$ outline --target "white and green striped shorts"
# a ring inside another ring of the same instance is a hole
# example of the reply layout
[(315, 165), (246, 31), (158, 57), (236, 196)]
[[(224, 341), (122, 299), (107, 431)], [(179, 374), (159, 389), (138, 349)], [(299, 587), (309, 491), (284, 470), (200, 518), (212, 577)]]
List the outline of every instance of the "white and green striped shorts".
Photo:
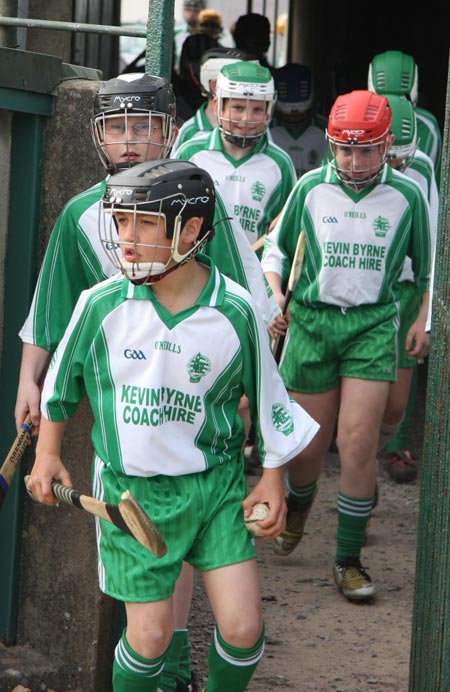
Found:
[(394, 382), (396, 378), (397, 352), (397, 333), (399, 324), (398, 307), (396, 303), (384, 305), (366, 305), (343, 309), (333, 306), (313, 308), (292, 302), (288, 334), (280, 368), (280, 373), (288, 390), (303, 393), (313, 393), (327, 391), (339, 386), (341, 378), (347, 377)]

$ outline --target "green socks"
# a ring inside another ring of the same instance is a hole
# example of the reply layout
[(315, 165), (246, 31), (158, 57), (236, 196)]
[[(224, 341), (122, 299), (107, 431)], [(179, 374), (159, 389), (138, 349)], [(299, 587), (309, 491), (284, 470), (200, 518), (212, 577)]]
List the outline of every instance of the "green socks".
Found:
[(167, 651), (161, 656), (156, 659), (146, 659), (135, 652), (126, 641), (125, 629), (115, 651), (115, 657), (113, 665), (113, 692), (157, 692), (159, 685), (160, 676), (167, 653)]
[(306, 509), (310, 507), (315, 497), (317, 490), (317, 479), (308, 485), (304, 486), (294, 486), (287, 475), (287, 482), (289, 506), (293, 506), (300, 509)]
[(365, 498), (360, 498), (350, 497), (339, 492), (338, 497), (338, 517), (337, 540), (336, 563), (346, 557), (359, 557), (363, 545), (365, 541), (365, 529), (373, 504), (373, 497)]
[(167, 651), (167, 655), (164, 669), (160, 679), (159, 686), (163, 692), (175, 692), (178, 680), (187, 686), (191, 680), (191, 649), (187, 630), (175, 630), (171, 642)]
[(264, 625), (260, 637), (254, 646), (248, 649), (243, 649), (232, 646), (225, 642), (216, 628), (214, 634), (214, 638), (209, 648), (208, 659), (209, 676), (205, 690), (207, 692), (244, 692), (264, 652)]

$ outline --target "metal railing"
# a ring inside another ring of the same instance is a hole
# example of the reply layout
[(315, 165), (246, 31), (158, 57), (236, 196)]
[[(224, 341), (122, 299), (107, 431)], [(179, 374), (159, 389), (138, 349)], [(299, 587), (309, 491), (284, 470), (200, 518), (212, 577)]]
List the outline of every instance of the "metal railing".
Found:
[(112, 36), (129, 36), (143, 38), (147, 38), (147, 31), (127, 27), (90, 24), (45, 20), (21, 18), (7, 17), (0, 17), (0, 25), (16, 27), (23, 27), (33, 29), (45, 29), (67, 31), (86, 33), (93, 33), (104, 34)]

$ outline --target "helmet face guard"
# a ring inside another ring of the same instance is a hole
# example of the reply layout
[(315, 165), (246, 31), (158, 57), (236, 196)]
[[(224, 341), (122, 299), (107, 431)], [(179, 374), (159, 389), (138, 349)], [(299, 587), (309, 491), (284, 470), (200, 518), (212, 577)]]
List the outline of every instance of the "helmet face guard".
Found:
[[(223, 67), (219, 74), (216, 87), (217, 113), (219, 128), (228, 142), (241, 148), (248, 148), (254, 146), (264, 135), (268, 129), (273, 115), (276, 99), (276, 93), (273, 80), (269, 70), (254, 62), (240, 62)], [(265, 114), (263, 119), (250, 119), (252, 105), (255, 101), (264, 103)], [(236, 118), (231, 117), (232, 110), (237, 106), (245, 113), (244, 117)], [(224, 115), (224, 110), (228, 110), (228, 115)]]
[(391, 142), (390, 130), (391, 126), (391, 109), (386, 98), (368, 91), (355, 91), (338, 97), (331, 110), (326, 133), (328, 144), (328, 161), (343, 184), (356, 191), (361, 191), (375, 182), (387, 158), (387, 152)]
[[(164, 158), (168, 156), (177, 131), (175, 119), (176, 107), (172, 86), (164, 79), (139, 73), (123, 75), (118, 78), (102, 83), (95, 100), (93, 117), (91, 121), (91, 131), (95, 147), (102, 163), (108, 172), (114, 173), (123, 168), (129, 168), (135, 164), (138, 158), (148, 160), (151, 148), (152, 158)], [(111, 148), (121, 144), (124, 150), (121, 162), (112, 162)], [(135, 147), (139, 145), (139, 156)]]
[[(123, 171), (111, 177), (100, 206), (99, 233), (101, 245), (111, 261), (133, 284), (152, 284), (194, 257), (214, 234), (213, 223), (215, 204), (215, 193), (212, 181), (207, 173), (190, 162), (164, 160), (139, 164), (131, 171)], [(179, 250), (180, 236), (185, 223), (191, 218), (199, 216), (203, 221), (199, 235), (193, 247), (183, 254)], [(130, 214), (132, 219), (133, 241), (120, 242), (118, 232), (121, 214)], [(151, 237), (148, 242), (138, 239), (137, 229), (142, 216), (151, 218), (154, 223)], [(171, 240), (170, 255), (165, 263), (151, 257), (152, 251), (155, 258), (160, 249), (167, 249), (167, 245), (158, 243), (163, 227), (165, 221), (164, 237)], [(122, 254), (122, 246), (133, 247), (133, 260), (129, 260)], [(144, 249), (146, 256), (144, 262), (137, 259)]]

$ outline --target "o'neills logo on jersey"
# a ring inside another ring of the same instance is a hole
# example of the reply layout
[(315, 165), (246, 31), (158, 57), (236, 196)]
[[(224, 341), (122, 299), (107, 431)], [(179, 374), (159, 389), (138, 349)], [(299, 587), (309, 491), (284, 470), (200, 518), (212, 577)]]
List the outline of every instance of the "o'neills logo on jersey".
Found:
[(187, 366), (188, 371), (190, 378), (190, 382), (194, 383), (198, 383), (201, 379), (203, 377), (211, 371), (211, 363), (210, 359), (203, 355), (199, 352), (188, 361)]
[(277, 403), (272, 406), (272, 423), (275, 429), (280, 432), (286, 436), (292, 433), (294, 429), (293, 420), (291, 414), (286, 407), (279, 403)]

